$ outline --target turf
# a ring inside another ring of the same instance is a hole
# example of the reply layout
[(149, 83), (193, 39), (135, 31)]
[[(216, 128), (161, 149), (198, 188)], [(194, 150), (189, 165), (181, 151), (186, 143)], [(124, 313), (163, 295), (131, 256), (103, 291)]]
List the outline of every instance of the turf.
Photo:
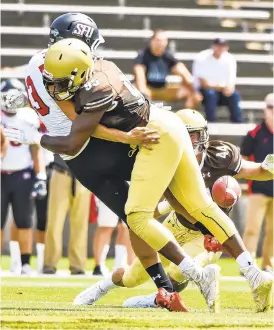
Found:
[[(76, 295), (83, 289), (96, 281), (95, 279), (68, 278), (64, 279), (52, 278), (12, 277), (14, 278), (2, 278), (2, 302), (1, 311), (2, 329), (128, 329), (214, 329), (249, 329), (253, 328), (264, 329), (273, 328), (273, 317), (272, 312), (256, 314), (249, 289), (248, 284), (242, 281), (234, 282), (221, 282), (221, 301), (222, 311), (218, 314), (211, 314), (207, 312), (205, 304), (201, 295), (195, 286), (191, 285), (181, 294), (186, 304), (193, 310), (189, 313), (171, 313), (165, 310), (155, 309), (122, 309), (121, 305), (125, 299), (134, 295), (148, 294), (154, 291), (153, 283), (147, 283), (135, 289), (116, 289), (100, 300), (96, 306), (78, 307), (73, 307), (71, 303)], [(226, 259), (223, 263), (223, 271), (227, 273), (230, 267), (230, 261)], [(7, 262), (2, 259), (2, 266)]]

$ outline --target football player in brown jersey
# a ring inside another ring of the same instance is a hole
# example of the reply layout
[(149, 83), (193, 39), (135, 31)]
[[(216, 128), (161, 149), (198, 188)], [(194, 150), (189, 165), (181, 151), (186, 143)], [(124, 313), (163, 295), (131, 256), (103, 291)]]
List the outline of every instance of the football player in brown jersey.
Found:
[[(219, 140), (209, 141), (207, 122), (201, 114), (194, 110), (181, 110), (176, 113), (186, 124), (199, 165), (207, 188), (210, 192), (214, 183), (220, 176), (229, 175), (239, 179), (254, 179), (262, 181), (273, 180), (273, 175), (265, 167), (262, 163), (256, 163), (243, 160), (240, 154), (239, 148), (230, 143)], [(173, 234), (176, 239), (186, 252), (204, 267), (208, 264), (216, 262), (221, 255), (220, 248), (218, 245), (214, 253), (210, 253), (205, 250), (204, 243), (204, 236), (198, 228), (181, 215), (172, 210), (163, 223)], [(150, 279), (138, 259), (136, 259), (132, 265), (127, 268), (116, 270), (113, 274), (113, 283), (108, 286), (107, 280), (102, 280), (102, 285), (105, 289), (105, 293), (118, 286), (135, 287)], [(164, 266), (167, 267), (169, 277), (173, 285), (175, 291), (180, 292), (187, 286), (188, 280), (181, 272), (177, 266), (166, 259), (162, 257), (161, 260)], [(149, 308), (158, 307), (155, 302), (156, 292), (146, 296), (133, 297), (126, 300), (123, 305), (124, 307), (137, 308)], [(85, 304), (96, 301), (94, 298), (96, 291), (95, 286), (93, 285), (75, 298), (74, 304)], [(170, 205), (165, 201), (158, 205), (159, 211), (155, 211), (158, 216), (170, 212)], [(228, 215), (232, 208), (228, 208), (224, 210)]]
[[(198, 285), (210, 308), (214, 308), (218, 295), (215, 284), (219, 273), (219, 268), (210, 265), (202, 268), (186, 255), (172, 234), (152, 217), (159, 200), (167, 188), (182, 207), (179, 212), (184, 214), (184, 207), (191, 216), (194, 222), (198, 222), (212, 233), (237, 261), (251, 285), (259, 309), (265, 309), (266, 300), (272, 287), (272, 278), (258, 269), (246, 249), (233, 223), (218, 207), (206, 193), (205, 186), (192, 147), (190, 138), (184, 125), (176, 115), (150, 105), (138, 91), (133, 88), (119, 69), (112, 62), (102, 61), (95, 65), (90, 55), (90, 50), (83, 42), (73, 39), (66, 39), (55, 43), (48, 51), (45, 57), (44, 75), (50, 95), (56, 100), (61, 101), (73, 99), (77, 116), (73, 122), (70, 134), (66, 136), (44, 136), (35, 139), (44, 147), (56, 153), (77, 156), (67, 163), (81, 182), (81, 173), (77, 173), (72, 163), (75, 159), (79, 163), (78, 155), (88, 150), (91, 136), (99, 123), (109, 127), (126, 131), (137, 126), (145, 126), (157, 130), (160, 136), (160, 142), (151, 151), (141, 147), (134, 163), (126, 206), (127, 222), (131, 230), (132, 243), (137, 255), (148, 272), (159, 261), (157, 251), (178, 266), (184, 274)], [(24, 143), (33, 142), (28, 128), (21, 128), (18, 133), (9, 131), (9, 137)], [(156, 285), (161, 276), (162, 272), (152, 278)], [(257, 277), (256, 283), (251, 282), (255, 273)], [(93, 162), (94, 158), (87, 161)], [(160, 289), (160, 294), (164, 291)]]

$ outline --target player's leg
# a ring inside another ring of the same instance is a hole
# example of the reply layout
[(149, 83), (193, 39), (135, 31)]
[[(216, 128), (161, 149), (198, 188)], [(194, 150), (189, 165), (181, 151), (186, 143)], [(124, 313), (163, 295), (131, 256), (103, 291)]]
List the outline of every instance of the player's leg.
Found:
[(13, 219), (11, 224), (10, 231), (10, 240), (9, 244), (10, 252), (10, 271), (16, 273), (16, 274), (20, 274), (22, 269), (21, 256), (20, 248), (18, 240), (18, 229), (15, 224)]
[[(135, 160), (135, 154), (129, 153), (129, 151), (132, 151), (129, 146), (97, 139), (91, 139), (88, 145), (78, 157), (67, 162), (68, 165), (80, 182), (84, 185), (91, 191), (121, 219), (126, 222), (125, 206), (128, 196), (129, 185), (126, 180), (130, 180), (131, 171)], [(158, 261), (157, 255), (153, 249), (147, 249), (145, 253), (152, 252), (150, 257), (155, 265)], [(159, 273), (156, 270), (156, 274), (150, 275), (154, 277)], [(87, 164), (88, 162), (89, 166), (83, 166), (83, 164)], [(168, 276), (164, 274), (166, 281)], [(140, 245), (139, 249), (141, 250), (142, 246)]]
[[(238, 232), (230, 218), (218, 207), (206, 193), (205, 185), (197, 163), (196, 158), (190, 149), (192, 147), (190, 139), (186, 139), (187, 146), (175, 175), (169, 187), (170, 190), (179, 203), (183, 205), (193, 218), (197, 219), (204, 229), (208, 230), (211, 234), (217, 238), (219, 242), (223, 244), (224, 248), (235, 258), (245, 276), (249, 281), (252, 287), (254, 298), (256, 302), (258, 310), (263, 310), (269, 306), (269, 299), (272, 286), (272, 279), (267, 274), (262, 272), (256, 267), (250, 254), (246, 249), (244, 244)], [(254, 274), (258, 274), (257, 278)]]
[(243, 240), (247, 249), (252, 255), (255, 259), (260, 234), (263, 221), (266, 213), (267, 207), (267, 200), (268, 200), (266, 196), (261, 194), (253, 194), (248, 196), (247, 207), (246, 212), (245, 223), (245, 227), (243, 236)]
[(95, 262), (95, 267), (92, 275), (106, 275), (109, 271), (105, 264), (106, 259), (109, 251), (111, 238), (113, 232), (116, 227), (118, 222), (118, 218), (116, 214), (111, 211), (104, 203), (97, 199), (96, 203), (97, 205), (98, 213), (97, 222), (97, 226), (96, 230), (94, 234), (93, 246), (93, 250)]
[(40, 273), (43, 271), (44, 261), (45, 242), (46, 226), (47, 222), (48, 202), (49, 190), (49, 185), (47, 182), (47, 195), (42, 199), (36, 199), (35, 202), (37, 220), (35, 237), (36, 235), (36, 241), (37, 263), (37, 272)]
[(266, 216), (265, 236), (263, 245), (262, 262), (262, 268), (267, 270), (268, 269), (272, 270), (273, 268), (273, 248), (274, 250), (273, 243), (273, 210), (274, 198), (268, 197), (268, 202)]
[(8, 174), (1, 174), (1, 220), (1, 251), (2, 251), (4, 244), (4, 229), (6, 224), (10, 199), (10, 194), (9, 189), (10, 191), (10, 186), (8, 176)]
[[(183, 123), (176, 120), (171, 116), (175, 115), (157, 108), (157, 114), (151, 113), (157, 119), (151, 118), (148, 126), (158, 131), (161, 137), (159, 143), (149, 151), (142, 148), (137, 155), (135, 165), (132, 174), (128, 200), (125, 208), (128, 215), (128, 223), (132, 231), (146, 242), (154, 249), (171, 261), (180, 266), (181, 270), (190, 278), (194, 280), (200, 288), (209, 306), (214, 308), (216, 295), (215, 285), (219, 270), (217, 267), (209, 267), (205, 270), (184, 254), (183, 250), (168, 229), (152, 218), (157, 204), (173, 177), (181, 160), (185, 145), (187, 139), (191, 145), (190, 137)], [(145, 263), (141, 256), (137, 254), (141, 252), (138, 250), (135, 254), (141, 261), (146, 269), (153, 264)], [(201, 175), (192, 147), (191, 151), (196, 162), (197, 174)]]
[(116, 269), (126, 265), (131, 265), (135, 257), (135, 255), (132, 248), (130, 240), (128, 227), (120, 220), (119, 220), (117, 228), (117, 234), (115, 244), (115, 264), (114, 269)]
[(74, 178), (72, 178), (72, 183), (70, 191), (70, 198), (71, 202), (70, 207), (70, 227), (69, 250), (68, 255), (71, 274), (74, 275), (83, 274), (87, 256), (88, 225), (88, 220), (90, 205), (90, 199), (91, 199), (89, 190), (88, 190)]
[(48, 220), (45, 241), (45, 259), (43, 272), (47, 274), (51, 274), (56, 272), (56, 268), (57, 264), (61, 257), (62, 253), (63, 231), (65, 221), (69, 208), (70, 204), (71, 184), (72, 180), (71, 176), (66, 173), (62, 173), (54, 169), (51, 176), (50, 185), (48, 207)]
[(14, 219), (17, 229), (17, 236), (20, 248), (21, 256), (22, 269), (22, 273), (31, 274), (30, 259), (32, 252), (33, 233), (32, 230), (32, 219), (34, 211), (34, 201), (31, 197), (31, 191), (33, 187), (34, 180), (34, 176), (33, 172), (29, 170), (24, 170), (26, 171), (21, 171), (12, 175), (13, 179), (12, 185), (13, 189), (11, 197), (11, 201)]

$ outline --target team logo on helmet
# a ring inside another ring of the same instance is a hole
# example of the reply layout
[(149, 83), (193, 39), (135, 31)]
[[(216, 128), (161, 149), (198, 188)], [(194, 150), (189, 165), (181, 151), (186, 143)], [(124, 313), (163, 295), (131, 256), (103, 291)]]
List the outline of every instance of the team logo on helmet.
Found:
[(52, 29), (50, 32), (50, 33), (53, 37), (57, 37), (59, 35), (59, 31), (56, 29)]
[(88, 25), (80, 23), (77, 23), (75, 27), (72, 32), (73, 35), (80, 37), (85, 37), (89, 39), (90, 39), (94, 31), (94, 28)]

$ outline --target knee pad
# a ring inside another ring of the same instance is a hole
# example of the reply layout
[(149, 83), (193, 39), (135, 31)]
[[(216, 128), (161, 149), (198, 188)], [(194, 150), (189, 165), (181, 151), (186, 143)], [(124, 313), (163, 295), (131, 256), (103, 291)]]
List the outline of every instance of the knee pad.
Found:
[(135, 234), (141, 238), (148, 244), (156, 251), (160, 250), (170, 241), (175, 241), (174, 237), (170, 231), (159, 222), (153, 218), (153, 212), (145, 212), (138, 212), (130, 213), (127, 217), (127, 222), (130, 228)]
[(212, 203), (206, 207), (202, 209), (195, 210), (191, 215), (205, 227), (213, 236), (217, 238), (217, 240), (222, 244), (229, 238), (236, 234), (237, 230), (234, 224), (230, 218), (212, 201)]

